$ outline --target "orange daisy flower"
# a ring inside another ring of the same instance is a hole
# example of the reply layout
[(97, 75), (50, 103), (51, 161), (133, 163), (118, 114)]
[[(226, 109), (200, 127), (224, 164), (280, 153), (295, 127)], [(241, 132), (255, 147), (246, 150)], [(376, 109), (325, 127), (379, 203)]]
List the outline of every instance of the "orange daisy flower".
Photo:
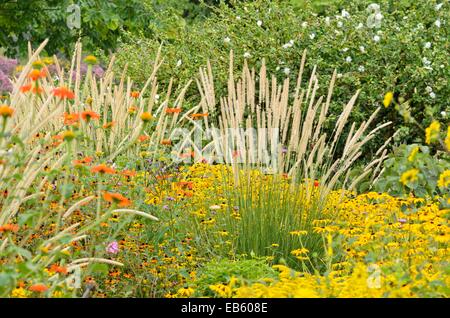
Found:
[(0, 226), (0, 233), (5, 232), (18, 232), (19, 228), (19, 226), (15, 224), (6, 224), (2, 226)]
[(78, 122), (80, 117), (80, 114), (76, 113), (64, 113), (64, 125), (72, 125)]
[(52, 265), (51, 266), (49, 270), (51, 272), (65, 274), (69, 273), (68, 272), (67, 267), (61, 266), (54, 264)]
[(0, 108), (0, 116), (4, 117), (4, 118), (13, 116), (14, 111), (15, 110), (7, 105), (1, 105)]
[(113, 120), (112, 122), (108, 122), (106, 123), (102, 126), (104, 129), (108, 129), (113, 127), (115, 124), (115, 123)]
[(126, 177), (132, 177), (136, 176), (136, 172), (132, 170), (125, 170), (121, 172), (122, 175)]
[(46, 74), (45, 70), (43, 70), (33, 69), (28, 75), (29, 78), (34, 81), (38, 80), (39, 78), (43, 78), (47, 75)]
[(57, 87), (59, 88), (55, 88), (53, 91), (54, 96), (58, 97), (62, 99), (73, 99), (75, 98), (75, 94), (72, 91), (65, 87)]
[(105, 192), (103, 195), (104, 200), (109, 202), (117, 204), (120, 207), (126, 207), (131, 205), (131, 201), (122, 195), (118, 193)]
[(108, 174), (114, 174), (116, 171), (112, 168), (111, 168), (104, 164), (102, 164), (92, 167), (91, 172), (95, 173)]
[(35, 292), (44, 292), (48, 290), (48, 287), (46, 285), (42, 284), (34, 284), (36, 285), (32, 285), (29, 289), (30, 291)]
[(138, 91), (132, 91), (130, 94), (131, 97), (135, 98), (139, 98), (140, 92)]
[(172, 141), (169, 139), (165, 139), (161, 141), (161, 144), (164, 145), (172, 145)]
[(196, 114), (192, 114), (189, 116), (193, 119), (198, 119), (203, 117), (207, 117), (208, 115), (208, 113), (194, 113)]
[(41, 87), (30, 84), (28, 84), (20, 87), (20, 91), (23, 93), (26, 93), (30, 91), (35, 94), (40, 94), (44, 91), (43, 90)]
[(150, 137), (145, 135), (140, 135), (138, 138), (139, 141), (142, 142), (143, 142), (150, 139)]
[(166, 114), (172, 114), (179, 113), (181, 112), (181, 108), (168, 108), (165, 110)]
[(99, 119), (100, 117), (101, 116), (97, 113), (93, 111), (83, 111), (81, 114), (82, 119), (88, 122), (92, 119)]

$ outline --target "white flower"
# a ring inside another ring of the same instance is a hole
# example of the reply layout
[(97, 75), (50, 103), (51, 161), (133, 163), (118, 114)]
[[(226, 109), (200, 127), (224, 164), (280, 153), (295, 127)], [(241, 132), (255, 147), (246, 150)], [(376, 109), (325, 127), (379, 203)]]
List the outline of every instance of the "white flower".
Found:
[(244, 54), (244, 58), (248, 58), (252, 55), (248, 52), (245, 52)]
[(290, 42), (284, 44), (282, 47), (285, 49), (292, 47), (294, 45), (294, 41), (292, 40), (288, 41)]
[(380, 10), (380, 6), (377, 4), (375, 3), (370, 4), (367, 8), (367, 11), (372, 11), (379, 12)]
[(236, 16), (236, 19), (239, 20), (242, 18), (240, 16)]
[(346, 48), (343, 48), (342, 50), (343, 52), (347, 52), (348, 50), (347, 46)]
[(440, 19), (436, 20), (434, 24), (435, 24), (436, 27), (440, 28), (441, 24)]
[(213, 205), (208, 208), (211, 210), (217, 210), (221, 209), (221, 206), (217, 205)]
[(347, 63), (351, 63), (352, 62), (352, 58), (349, 56), (347, 56), (345, 60), (346, 60)]
[(365, 67), (361, 65), (361, 66), (358, 67), (358, 71), (360, 72), (364, 72), (365, 71)]
[(337, 25), (340, 29), (343, 25), (344, 24), (340, 21), (339, 22), (338, 20)]
[(363, 23), (359, 23), (356, 27), (357, 30), (362, 29), (364, 27)]
[(377, 21), (381, 21), (383, 19), (383, 15), (381, 13), (377, 13), (375, 16), (375, 18)]
[(291, 39), (289, 42), (290, 45), (292, 46), (294, 44), (294, 40)]
[(341, 16), (344, 18), (346, 18), (350, 17), (349, 11), (348, 13), (344, 8), (341, 12)]
[(325, 20), (326, 25), (330, 25), (330, 17), (326, 17)]
[(280, 69), (280, 67), (278, 65), (276, 68), (276, 71), (279, 71)]
[(315, 38), (315, 33), (311, 33), (309, 36), (311, 40)]
[(224, 40), (225, 43), (230, 43), (231, 41), (232, 40), (228, 37), (225, 37)]
[(445, 111), (443, 111), (440, 113), (442, 117), (446, 118), (447, 115)]
[(436, 94), (434, 92), (430, 92), (429, 95), (432, 99), (435, 99), (436, 98)]
[(430, 62), (425, 56), (424, 58), (423, 56), (422, 61), (425, 66), (429, 66), (431, 64), (431, 60)]
[(304, 28), (306, 28), (308, 24), (307, 22), (304, 22), (300, 25)]
[(365, 47), (364, 46), (360, 46), (359, 48), (362, 53), (366, 52), (365, 51)]
[(180, 58), (177, 62), (176, 67), (180, 67), (182, 63), (182, 61)]
[(286, 69), (285, 67), (283, 71), (285, 75), (289, 75), (290, 73), (290, 68), (286, 67)]
[(337, 78), (342, 78), (343, 75), (340, 73), (338, 73), (337, 76)]
[(425, 49), (427, 49), (431, 48), (431, 42), (426, 42), (424, 46)]
[(373, 39), (375, 42), (379, 42), (380, 40), (380, 36), (376, 35), (373, 37)]
[(262, 26), (262, 24), (263, 24), (261, 20), (258, 20), (257, 23), (258, 26)]
[(159, 100), (160, 96), (157, 94), (155, 94), (154, 98), (155, 100)]
[(435, 10), (438, 11), (440, 10), (444, 3), (440, 3), (436, 5), (435, 6)]
[(434, 90), (429, 86), (427, 86), (425, 89), (427, 93), (430, 93)]

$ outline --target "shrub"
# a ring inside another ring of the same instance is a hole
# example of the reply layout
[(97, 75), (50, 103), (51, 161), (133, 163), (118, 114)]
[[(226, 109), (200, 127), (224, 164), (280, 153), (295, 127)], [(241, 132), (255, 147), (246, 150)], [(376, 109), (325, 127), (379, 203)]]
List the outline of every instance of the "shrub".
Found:
[[(446, 102), (449, 98), (447, 48), (448, 29), (446, 17), (450, 7), (445, 3), (437, 8), (438, 1), (378, 1), (382, 16), (380, 28), (367, 27), (368, 17), (376, 11), (375, 6), (368, 12), (368, 1), (338, 2), (319, 16), (306, 5), (299, 10), (284, 3), (260, 0), (252, 2), (237, 2), (230, 6), (222, 5), (208, 18), (191, 26), (180, 25), (175, 28), (177, 37), (161, 30), (153, 39), (144, 39), (131, 36), (124, 39), (117, 56), (119, 68), (128, 63), (131, 77), (141, 83), (148, 75), (147, 62), (152, 60), (154, 50), (163, 41), (164, 60), (159, 78), (167, 85), (169, 78), (174, 77), (174, 84), (183, 83), (194, 77), (199, 67), (209, 58), (215, 70), (217, 93), (223, 96), (227, 88), (228, 66), (227, 54), (231, 48), (235, 54), (235, 65), (242, 65), (245, 59), (251, 66), (258, 66), (262, 58), (266, 58), (268, 71), (275, 74), (279, 79), (289, 76), (295, 84), (295, 73), (290, 70), (298, 69), (303, 49), (307, 49), (310, 63), (305, 71), (310, 72), (315, 63), (323, 73), (323, 81), (329, 80), (334, 68), (338, 70), (338, 87), (334, 93), (329, 115), (325, 124), (330, 134), (332, 124), (340, 113), (340, 106), (349, 99), (349, 92), (362, 89), (358, 103), (350, 119), (358, 123), (368, 118), (373, 109), (382, 104), (385, 90), (395, 88), (395, 99), (409, 99), (412, 110), (418, 115), (417, 120), (426, 127), (433, 118), (439, 118), (449, 112)], [(381, 117), (394, 122), (392, 128), (385, 130), (374, 143), (379, 145), (397, 130), (401, 130), (395, 140), (418, 141), (422, 137), (411, 125), (403, 123), (400, 116), (388, 109), (380, 113)], [(196, 91), (192, 86), (187, 95), (186, 108), (199, 99)], [(373, 156), (375, 147), (368, 147), (365, 152), (366, 157)]]

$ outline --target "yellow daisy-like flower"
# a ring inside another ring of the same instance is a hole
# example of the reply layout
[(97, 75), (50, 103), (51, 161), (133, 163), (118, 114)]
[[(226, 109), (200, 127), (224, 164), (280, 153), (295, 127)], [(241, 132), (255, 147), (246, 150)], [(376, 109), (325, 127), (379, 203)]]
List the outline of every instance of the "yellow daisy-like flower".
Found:
[(450, 184), (450, 170), (445, 170), (440, 176), (437, 185), (442, 188), (448, 187)]
[(85, 57), (84, 62), (89, 65), (95, 65), (97, 63), (97, 59), (96, 57), (92, 55), (89, 55)]
[(445, 144), (448, 151), (450, 151), (450, 126), (448, 126), (447, 133), (447, 135), (444, 141)]
[(418, 179), (418, 175), (419, 171), (418, 169), (410, 169), (402, 174), (400, 178), (400, 182), (404, 185), (406, 185), (415, 181)]
[(390, 105), (393, 99), (393, 92), (390, 91), (386, 93), (384, 97), (383, 104), (386, 108)]
[(416, 155), (419, 151), (419, 146), (415, 146), (411, 151), (407, 159), (410, 162), (414, 161), (414, 159)]
[(430, 126), (425, 129), (426, 137), (426, 143), (429, 144), (433, 142), (439, 137), (440, 127), (440, 123), (437, 121), (433, 121), (430, 125)]

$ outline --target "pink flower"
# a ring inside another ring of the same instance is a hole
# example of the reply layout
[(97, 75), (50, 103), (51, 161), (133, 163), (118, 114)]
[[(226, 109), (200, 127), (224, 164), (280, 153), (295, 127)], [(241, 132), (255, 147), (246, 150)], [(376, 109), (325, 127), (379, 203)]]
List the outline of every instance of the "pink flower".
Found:
[(112, 241), (114, 242), (109, 243), (106, 249), (107, 252), (113, 254), (117, 254), (119, 251), (119, 246), (117, 242), (116, 241)]

